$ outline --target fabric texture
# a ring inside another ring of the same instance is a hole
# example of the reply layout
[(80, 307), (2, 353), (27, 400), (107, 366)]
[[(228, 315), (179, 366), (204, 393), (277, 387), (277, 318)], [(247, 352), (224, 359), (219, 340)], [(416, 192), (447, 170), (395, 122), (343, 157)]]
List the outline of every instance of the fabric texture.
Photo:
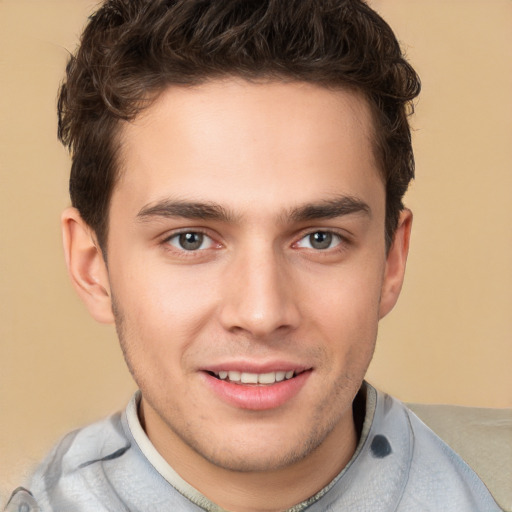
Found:
[[(501, 510), (483, 483), (464, 461), (400, 402), (365, 383), (362, 389), (365, 400), (365, 416), (358, 446), (350, 462), (333, 481), (308, 500), (291, 508), (288, 512), (319, 512), (334, 511), (357, 512), (497, 512)], [(124, 412), (74, 432), (64, 438), (36, 471), (27, 489), (17, 489), (7, 506), (7, 512), (171, 512), (200, 511), (219, 512), (223, 510), (179, 477), (154, 448), (142, 429), (137, 417), (137, 397), (133, 398)]]
[(410, 409), (463, 459), (473, 469), (486, 485), (502, 509), (507, 512), (512, 512), (512, 408), (504, 409), (482, 408), (440, 404), (406, 404)]

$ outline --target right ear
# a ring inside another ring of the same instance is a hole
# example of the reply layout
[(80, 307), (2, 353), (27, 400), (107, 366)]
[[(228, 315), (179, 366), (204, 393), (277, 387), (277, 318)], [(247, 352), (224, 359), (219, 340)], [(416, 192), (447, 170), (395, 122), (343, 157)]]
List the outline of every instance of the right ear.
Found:
[(85, 223), (77, 209), (71, 207), (62, 212), (61, 223), (65, 257), (68, 270), (73, 286), (95, 320), (102, 323), (114, 323), (112, 308), (111, 294), (107, 266), (93, 230)]

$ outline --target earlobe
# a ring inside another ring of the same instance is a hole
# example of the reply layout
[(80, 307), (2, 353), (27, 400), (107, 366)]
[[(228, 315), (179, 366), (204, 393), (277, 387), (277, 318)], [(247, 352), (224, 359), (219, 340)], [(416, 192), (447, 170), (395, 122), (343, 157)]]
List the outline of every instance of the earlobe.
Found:
[(402, 287), (409, 247), (410, 236), (413, 216), (411, 210), (405, 209), (401, 212), (396, 231), (390, 248), (387, 255), (385, 271), (382, 288), (379, 314), (379, 318), (382, 318), (392, 310), (398, 299)]
[(79, 212), (74, 208), (68, 208), (62, 213), (61, 223), (65, 256), (69, 274), (74, 287), (85, 304), (93, 318), (102, 323), (113, 323), (114, 321), (107, 267), (102, 252), (97, 243), (92, 229), (82, 219)]

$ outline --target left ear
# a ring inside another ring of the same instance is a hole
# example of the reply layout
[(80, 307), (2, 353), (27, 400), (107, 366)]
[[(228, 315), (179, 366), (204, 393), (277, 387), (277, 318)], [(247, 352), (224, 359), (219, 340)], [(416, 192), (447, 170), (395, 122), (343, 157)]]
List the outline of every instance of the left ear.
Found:
[(405, 209), (400, 214), (397, 228), (395, 232), (392, 244), (387, 254), (385, 270), (381, 295), (379, 314), (379, 318), (382, 318), (392, 310), (398, 299), (403, 283), (406, 264), (409, 247), (410, 236), (413, 216), (411, 210)]

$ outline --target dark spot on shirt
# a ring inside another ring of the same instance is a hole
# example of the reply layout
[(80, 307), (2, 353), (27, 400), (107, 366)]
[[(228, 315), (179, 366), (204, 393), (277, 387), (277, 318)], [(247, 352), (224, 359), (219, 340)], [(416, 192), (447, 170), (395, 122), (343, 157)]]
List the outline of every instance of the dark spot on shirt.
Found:
[(379, 458), (384, 458), (391, 454), (392, 450), (391, 446), (387, 438), (383, 435), (375, 435), (372, 441), (371, 446), (371, 450), (374, 457)]

